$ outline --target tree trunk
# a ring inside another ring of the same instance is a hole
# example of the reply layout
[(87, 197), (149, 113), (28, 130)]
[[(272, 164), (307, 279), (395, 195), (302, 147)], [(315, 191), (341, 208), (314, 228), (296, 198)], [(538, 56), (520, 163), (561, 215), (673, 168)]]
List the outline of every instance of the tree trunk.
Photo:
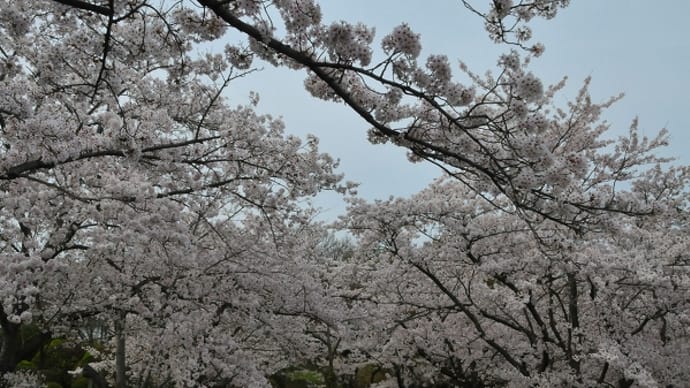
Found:
[(19, 360), (19, 356), (21, 349), (20, 326), (3, 320), (0, 348), (0, 373), (10, 372), (14, 371)]
[(127, 388), (125, 364), (125, 329), (126, 313), (123, 312), (115, 321), (114, 325), (116, 337), (116, 388)]
[(97, 388), (108, 388), (108, 385), (104, 377), (97, 371), (93, 369), (90, 365), (86, 364), (82, 369), (82, 375), (90, 379), (89, 382), (89, 387), (95, 386)]
[(31, 360), (37, 352), (50, 342), (52, 336), (50, 332), (39, 331), (37, 327), (31, 327), (32, 336), (23, 338), (22, 329), (22, 324), (16, 324), (8, 321), (7, 317), (1, 309), (0, 312), (0, 373), (11, 372), (15, 370), (18, 363), (23, 360)]

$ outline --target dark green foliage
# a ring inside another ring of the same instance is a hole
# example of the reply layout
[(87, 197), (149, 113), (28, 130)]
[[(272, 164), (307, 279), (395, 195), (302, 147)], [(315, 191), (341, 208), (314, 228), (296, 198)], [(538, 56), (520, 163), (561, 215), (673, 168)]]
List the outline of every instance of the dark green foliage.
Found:
[(353, 380), (349, 387), (354, 388), (368, 388), (371, 384), (376, 383), (383, 381), (387, 378), (387, 371), (378, 366), (373, 364), (370, 364), (357, 369)]
[(71, 388), (89, 388), (89, 379), (85, 377), (81, 376), (76, 378), (72, 381)]
[(88, 353), (83, 350), (79, 345), (71, 343), (61, 338), (56, 338), (51, 341), (33, 357), (32, 362), (41, 373), (45, 376), (46, 380), (57, 384), (62, 387), (71, 387), (73, 377), (67, 372), (83, 365), (83, 360), (89, 359)]
[[(63, 338), (52, 338), (35, 325), (22, 325), (19, 331), (20, 344), (25, 347), (22, 356), (26, 357), (16, 364), (15, 370), (33, 371), (42, 375), (47, 383), (47, 388), (84, 388), (89, 387), (89, 380), (81, 376), (73, 377), (68, 372), (95, 360), (94, 357), (86, 351), (78, 344), (69, 342)], [(42, 345), (37, 349), (34, 345), (39, 339)], [(25, 346), (30, 343), (32, 347)]]
[(303, 368), (288, 368), (277, 373), (270, 377), (269, 380), (274, 388), (305, 388), (324, 387), (324, 377), (318, 370)]

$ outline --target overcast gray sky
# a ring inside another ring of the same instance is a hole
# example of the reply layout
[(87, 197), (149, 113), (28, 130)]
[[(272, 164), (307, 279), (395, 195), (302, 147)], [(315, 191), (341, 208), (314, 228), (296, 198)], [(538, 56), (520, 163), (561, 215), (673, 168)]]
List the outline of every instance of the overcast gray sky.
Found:
[[(690, 41), (685, 24), (690, 13), (690, 0), (574, 0), (553, 20), (533, 23), (534, 40), (545, 44), (546, 52), (531, 64), (532, 71), (547, 83), (554, 83), (566, 75), (570, 78), (563, 95), (574, 96), (586, 76), (593, 76), (591, 95), (598, 102), (623, 91), (627, 96), (605, 114), (615, 134), (625, 134), (633, 117), (639, 116), (642, 133), (651, 136), (664, 126), (671, 132), (671, 146), (666, 154), (679, 157), (681, 163), (690, 164), (687, 148), (690, 142)], [(316, 100), (303, 89), (304, 72), (266, 66), (263, 71), (237, 81), (232, 85), (229, 94), (236, 103), (244, 102), (250, 90), (258, 92), (261, 97), (259, 111), (283, 117), (287, 125), (287, 131), (302, 136), (310, 132), (321, 139), (321, 150), (341, 159), (340, 171), (346, 174), (346, 179), (360, 182), (359, 194), (367, 199), (386, 198), (391, 195), (404, 196), (420, 190), (441, 173), (432, 166), (407, 162), (404, 151), (389, 145), (372, 145), (366, 141), (367, 124), (345, 106)], [(459, 0), (322, 0), (321, 4), (325, 21), (335, 20), (360, 21), (377, 27), (377, 40), (401, 22), (407, 22), (414, 30), (422, 35), (423, 57), (431, 53), (446, 54), (452, 61), (463, 60), (477, 74), (494, 68), (499, 54), (508, 50), (505, 46), (493, 44), (484, 31), (482, 21), (467, 11)], [(325, 195), (316, 202), (324, 208), (324, 218), (331, 218), (342, 212), (345, 207), (336, 196)], [(483, 5), (490, 0), (475, 0), (476, 4)]]

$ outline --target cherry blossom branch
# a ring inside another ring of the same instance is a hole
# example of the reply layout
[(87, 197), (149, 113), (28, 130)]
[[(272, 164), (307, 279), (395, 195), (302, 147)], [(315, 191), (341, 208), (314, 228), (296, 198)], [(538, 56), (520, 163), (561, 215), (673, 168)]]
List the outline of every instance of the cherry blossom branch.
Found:
[[(57, 166), (88, 159), (108, 156), (127, 157), (131, 151), (122, 149), (106, 149), (102, 150), (85, 151), (74, 157), (70, 157), (60, 161), (48, 162), (38, 159), (29, 161), (7, 168), (5, 173), (0, 176), (0, 180), (11, 180), (22, 176), (27, 173), (31, 173), (38, 170), (45, 169), (50, 169)], [(210, 137), (167, 143), (146, 147), (141, 149), (141, 153), (152, 153), (158, 151), (174, 148), (182, 148), (190, 145), (203, 143), (209, 141), (215, 140), (220, 138), (220, 136), (210, 136)]]
[[(315, 60), (309, 56), (273, 38), (265, 36), (260, 30), (236, 17), (226, 8), (223, 2), (211, 0), (200, 0), (199, 3), (209, 8), (230, 25), (274, 50), (279, 53), (284, 55), (307, 67), (321, 79), (328, 84), (335, 93), (362, 118), (382, 133), (394, 139), (399, 138), (400, 133), (386, 126), (374, 118), (372, 114), (357, 102), (340, 83), (340, 82), (324, 70), (324, 64)], [(494, 176), (494, 172), (471, 160), (444, 148), (418, 139), (406, 137), (406, 139), (442, 155), (447, 155), (464, 163), (489, 176)], [(424, 152), (423, 155), (433, 157), (430, 153)]]
[(524, 364), (520, 362), (511, 355), (509, 351), (492, 339), (487, 336), (487, 334), (476, 315), (469, 310), (457, 297), (454, 293), (449, 290), (433, 273), (418, 263), (411, 261), (411, 264), (427, 277), (453, 302), (455, 307), (463, 313), (470, 320), (482, 339), (484, 341), (499, 353), (514, 367), (522, 374), (526, 377), (530, 375)]

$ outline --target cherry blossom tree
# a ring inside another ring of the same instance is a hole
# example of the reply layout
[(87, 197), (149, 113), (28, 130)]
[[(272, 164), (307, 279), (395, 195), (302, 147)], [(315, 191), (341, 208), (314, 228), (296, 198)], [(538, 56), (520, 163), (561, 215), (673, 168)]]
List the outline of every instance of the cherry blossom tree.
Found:
[[(289, 335), (284, 327), (293, 326), (295, 335), (304, 335), (301, 323), (318, 318), (311, 310), (312, 286), (303, 265), (322, 237), (318, 226), (310, 221), (315, 213), (304, 200), (322, 190), (346, 191), (352, 186), (341, 184), (334, 159), (318, 152), (316, 138), (302, 140), (284, 134), (282, 121), (253, 113), (253, 104), (231, 107), (221, 93), (232, 80), (251, 71), (245, 53), (229, 46), (223, 54), (193, 55), (195, 45), (220, 37), (225, 28), (215, 20), (199, 19), (191, 9), (158, 7), (142, 2), (108, 2), (106, 6), (76, 2), (5, 2), (1, 3), (1, 102), (0, 225), (1, 373), (12, 371), (21, 360), (30, 358), (55, 335), (74, 338), (87, 323), (96, 320), (106, 323), (101, 330), (112, 332), (112, 353), (104, 355), (98, 369), (121, 388), (133, 381), (161, 386), (192, 386), (224, 384), (243, 386), (264, 383), (267, 375), (289, 364), (311, 357), (309, 341)], [(42, 330), (32, 339), (25, 339), (22, 330), (32, 323)]]
[[(323, 24), (320, 6), (315, 0), (232, 1), (62, 0), (23, 2), (0, 0), (0, 285), (0, 373), (11, 372), (55, 336), (76, 340), (95, 321), (106, 340), (98, 360), (80, 370), (98, 384), (174, 386), (261, 386), (269, 375), (287, 366), (308, 365), (323, 367), (329, 385), (337, 385), (337, 374), (356, 374), (358, 368), (375, 362), (391, 375), (390, 384), (523, 385), (678, 385), (690, 378), (682, 365), (688, 353), (688, 168), (669, 168), (655, 153), (667, 140), (664, 132), (650, 139), (639, 137), (635, 123), (626, 137), (611, 141), (604, 136), (610, 126), (600, 121), (602, 111), (618, 99), (593, 103), (585, 86), (567, 107), (554, 105), (554, 96), (566, 84), (546, 85), (529, 70), (529, 60), (545, 50), (531, 40), (530, 19), (554, 17), (568, 0), (460, 1), (464, 8), (484, 19), (489, 37), (512, 48), (498, 59), (498, 73), (480, 76), (461, 64), (457, 75), (443, 53), (421, 58), (421, 37), (403, 23), (375, 42), (374, 27), (345, 21)], [(305, 90), (317, 98), (346, 104), (370, 126), (369, 140), (407, 148), (412, 162), (427, 161), (444, 170), (447, 176), (411, 198), (369, 203), (355, 199), (338, 226), (358, 236), (356, 251), (341, 256), (324, 246), (325, 228), (314, 221), (308, 198), (325, 189), (346, 193), (353, 187), (334, 172), (336, 161), (318, 151), (316, 137), (301, 140), (285, 134), (282, 121), (254, 112), (259, 96), (251, 95), (249, 104), (232, 106), (222, 93), (234, 79), (248, 75), (256, 59), (305, 72)], [(224, 43), (231, 32), (247, 38), (243, 44)], [(29, 324), (41, 329), (28, 338), (24, 335)]]
[(349, 291), (352, 297), (390, 315), (373, 328), (375, 342), (369, 348), (384, 365), (399, 372), (398, 386), (446, 382), (451, 385), (568, 386), (651, 386), (682, 385), (688, 378), (684, 366), (688, 350), (688, 233), (687, 216), (678, 217), (679, 212), (687, 213), (687, 170), (664, 173), (654, 169), (641, 178), (629, 195), (643, 201), (651, 197), (661, 209), (658, 217), (633, 217), (620, 215), (606, 219), (608, 226), (579, 235), (551, 220), (531, 227), (515, 216), (501, 211), (453, 179), (443, 179), (411, 198), (371, 203), (355, 202), (347, 218), (348, 225), (360, 239), (361, 249), (356, 262), (360, 263), (359, 286)]

